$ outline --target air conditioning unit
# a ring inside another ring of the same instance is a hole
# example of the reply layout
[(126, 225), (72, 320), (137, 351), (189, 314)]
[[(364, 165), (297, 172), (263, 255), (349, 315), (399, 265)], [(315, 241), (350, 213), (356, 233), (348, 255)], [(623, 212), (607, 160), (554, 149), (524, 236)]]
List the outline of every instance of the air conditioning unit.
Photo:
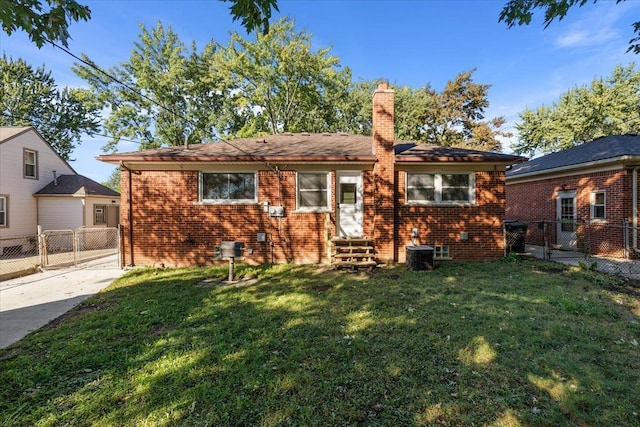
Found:
[(269, 209), (269, 216), (272, 217), (284, 217), (285, 211), (283, 206), (270, 206)]

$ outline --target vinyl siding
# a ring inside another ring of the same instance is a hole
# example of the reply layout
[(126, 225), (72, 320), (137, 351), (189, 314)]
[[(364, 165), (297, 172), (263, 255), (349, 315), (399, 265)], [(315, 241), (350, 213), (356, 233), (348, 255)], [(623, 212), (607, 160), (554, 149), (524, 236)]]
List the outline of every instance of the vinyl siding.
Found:
[(75, 229), (84, 225), (83, 221), (84, 201), (82, 198), (67, 197), (46, 197), (40, 196), (38, 206), (39, 213), (38, 218), (43, 230)]
[[(29, 131), (4, 142), (0, 143), (0, 194), (9, 195), (8, 227), (0, 227), (0, 237), (4, 238), (36, 234), (37, 230), (37, 201), (33, 195), (54, 179), (51, 171), (56, 170), (58, 175), (75, 173), (34, 130)], [(38, 152), (38, 166), (37, 179), (24, 179), (23, 174), (23, 152), (24, 148)]]

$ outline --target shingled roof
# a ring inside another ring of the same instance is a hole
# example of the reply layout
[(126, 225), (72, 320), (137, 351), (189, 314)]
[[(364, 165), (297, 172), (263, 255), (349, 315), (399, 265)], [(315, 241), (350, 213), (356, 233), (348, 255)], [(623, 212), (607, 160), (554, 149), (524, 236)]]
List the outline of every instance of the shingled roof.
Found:
[(636, 134), (628, 134), (624, 135), (615, 135), (598, 138), (592, 141), (581, 144), (571, 148), (543, 156), (515, 166), (507, 172), (507, 178), (528, 174), (543, 173), (547, 171), (551, 172), (560, 168), (564, 169), (573, 167), (578, 168), (594, 162), (619, 161), (629, 157), (640, 157), (640, 135)]
[[(229, 142), (219, 142), (132, 152), (98, 156), (98, 160), (114, 163), (119, 162), (236, 162), (256, 161), (275, 162), (334, 162), (345, 161), (376, 162), (376, 157), (373, 152), (373, 138), (369, 136), (338, 133), (313, 134), (307, 133), (287, 133), (283, 134), (233, 140)], [(398, 142), (394, 145), (397, 161), (437, 161), (462, 162), (478, 161), (506, 163), (510, 164), (526, 160), (522, 157), (491, 152), (486, 152), (414, 143)]]
[(14, 137), (26, 132), (33, 128), (26, 126), (0, 126), (0, 144)]
[(39, 191), (35, 193), (36, 196), (43, 195), (74, 195), (97, 196), (120, 197), (119, 193), (86, 177), (79, 175), (60, 175), (57, 179), (53, 181)]

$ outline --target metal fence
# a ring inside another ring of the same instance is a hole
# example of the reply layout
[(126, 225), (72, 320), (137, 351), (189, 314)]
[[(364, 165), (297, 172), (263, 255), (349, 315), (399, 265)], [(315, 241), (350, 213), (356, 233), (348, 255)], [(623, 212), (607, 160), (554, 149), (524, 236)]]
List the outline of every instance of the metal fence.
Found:
[(635, 279), (640, 279), (640, 254), (638, 230), (631, 222), (626, 221), (621, 224), (614, 224), (590, 221), (546, 221), (519, 222), (515, 224), (505, 224), (505, 247), (507, 252), (523, 252), (520, 249), (527, 245), (526, 251), (536, 251), (539, 256), (545, 259), (558, 261), (608, 273), (620, 275)]
[(105, 257), (119, 253), (119, 228), (80, 228), (75, 230), (47, 230), (35, 235), (0, 239), (0, 280), (35, 271), (39, 268), (48, 269), (69, 266), (81, 266), (84, 262)]
[(37, 234), (7, 238), (0, 238), (0, 280), (11, 277), (17, 274), (27, 274), (31, 272), (35, 272), (39, 266), (38, 239)]

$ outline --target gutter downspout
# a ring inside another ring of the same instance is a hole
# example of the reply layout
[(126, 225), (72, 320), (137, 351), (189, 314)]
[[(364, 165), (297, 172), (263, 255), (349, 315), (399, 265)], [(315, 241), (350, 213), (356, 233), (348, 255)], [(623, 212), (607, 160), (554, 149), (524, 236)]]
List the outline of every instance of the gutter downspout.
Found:
[(632, 179), (632, 222), (633, 232), (632, 245), (635, 252), (640, 252), (640, 248), (638, 248), (638, 171), (639, 167), (635, 167), (633, 170)]
[(132, 210), (133, 206), (132, 197), (132, 170), (125, 166), (123, 161), (120, 162), (120, 167), (128, 172), (128, 220), (129, 224), (128, 233), (129, 246), (130, 262), (130, 266), (135, 266), (134, 259), (133, 246), (133, 217)]

